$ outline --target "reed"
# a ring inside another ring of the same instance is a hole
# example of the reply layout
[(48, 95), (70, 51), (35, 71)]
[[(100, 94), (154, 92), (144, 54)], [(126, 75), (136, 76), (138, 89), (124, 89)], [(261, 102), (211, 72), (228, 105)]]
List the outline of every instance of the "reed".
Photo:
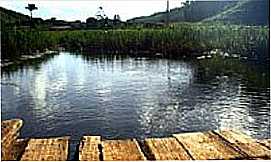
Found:
[(161, 53), (171, 57), (188, 56), (195, 56), (205, 51), (209, 51), (213, 49), (220, 49), (226, 52), (249, 56), (252, 55), (257, 55), (267, 57), (269, 56), (269, 28), (261, 26), (253, 27), (233, 25), (213, 24), (201, 24), (184, 23), (180, 24), (174, 24), (168, 27), (157, 29), (144, 28), (134, 29), (97, 30), (84, 30), (62, 31), (24, 31), (26, 30), (4, 32), (2, 38), (2, 49), (3, 53), (2, 57), (9, 57), (18, 56), (22, 54), (30, 53), (36, 50), (53, 49), (60, 46), (72, 50), (81, 49), (85, 50), (115, 53), (135, 53), (146, 52), (150, 54)]

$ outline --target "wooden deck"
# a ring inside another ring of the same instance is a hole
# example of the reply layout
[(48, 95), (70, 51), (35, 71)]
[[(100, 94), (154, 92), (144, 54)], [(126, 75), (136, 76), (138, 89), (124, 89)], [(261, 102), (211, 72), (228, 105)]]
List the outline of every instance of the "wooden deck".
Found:
[(150, 138), (145, 140), (145, 143), (147, 146), (149, 154), (152, 158), (150, 159), (157, 160), (190, 160), (192, 159), (190, 155), (187, 152), (179, 143), (175, 138), (170, 137), (168, 138)]
[(101, 137), (99, 136), (84, 136), (81, 141), (80, 143), (79, 150), (79, 160), (82, 161), (99, 161), (101, 154), (99, 148), (100, 143), (101, 145)]
[[(271, 152), (270, 147), (271, 139), (257, 140), (254, 139), (249, 136), (235, 130), (221, 130), (219, 131), (213, 131), (189, 133), (174, 134), (170, 137), (162, 138), (149, 138), (139, 141), (135, 139), (113, 140), (102, 139), (102, 136), (83, 136), (81, 140), (78, 142), (79, 146), (78, 150), (75, 155), (79, 161), (108, 161), (149, 160), (221, 160), (230, 159), (271, 160)], [(1, 123), (2, 130), (1, 133), (2, 137), (1, 141), (2, 147), (2, 160), (44, 161), (42, 160), (64, 161), (68, 160), (69, 148), (69, 137), (54, 137), (38, 139), (33, 138), (27, 139), (17, 139), (22, 124), (22, 120), (9, 120)]]
[(16, 151), (15, 153), (13, 148), (16, 143), (16, 139), (18, 138), (19, 134), (19, 132), (23, 124), (23, 121), (19, 119), (15, 119), (13, 120), (9, 120), (1, 122), (1, 160), (17, 160)]
[(64, 161), (68, 160), (68, 147), (69, 137), (61, 137), (59, 138), (39, 139), (31, 139), (29, 140), (24, 152), (23, 152), (22, 156), (20, 160), (25, 161)]
[(102, 142), (102, 149), (103, 159), (100, 160), (110, 161), (119, 160), (123, 161), (126, 160), (132, 161), (141, 160), (146, 160), (146, 159), (139, 146), (138, 142), (134, 139), (130, 139), (126, 140), (106, 140)]

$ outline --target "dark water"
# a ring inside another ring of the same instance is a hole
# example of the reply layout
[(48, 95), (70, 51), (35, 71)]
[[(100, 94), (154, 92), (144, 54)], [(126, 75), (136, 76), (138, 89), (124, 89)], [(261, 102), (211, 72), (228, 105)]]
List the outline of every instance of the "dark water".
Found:
[(173, 133), (210, 130), (228, 128), (238, 129), (257, 138), (270, 138), (270, 109), (269, 66), (258, 66), (237, 61), (227, 61), (220, 59), (198, 60), (190, 61), (159, 59), (133, 58), (126, 56), (93, 56), (89, 57), (67, 53), (62, 53), (46, 60), (35, 63), (2, 70), (2, 108), (2, 120), (13, 118), (22, 118), (24, 122), (21, 137), (38, 137), (70, 135), (76, 141), (84, 134), (101, 135), (106, 138), (126, 138), (133, 137), (137, 138), (167, 136)]

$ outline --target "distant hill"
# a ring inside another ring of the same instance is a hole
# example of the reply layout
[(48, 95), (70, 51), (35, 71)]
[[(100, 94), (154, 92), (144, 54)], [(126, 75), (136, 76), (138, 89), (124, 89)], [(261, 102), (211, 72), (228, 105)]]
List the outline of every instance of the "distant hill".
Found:
[[(184, 7), (177, 8), (170, 10), (169, 15), (169, 21), (172, 22), (178, 22), (182, 21), (193, 22), (197, 22), (209, 17), (214, 16), (217, 14), (230, 8), (237, 4), (237, 1), (192, 1), (188, 4), (183, 6)], [(167, 12), (160, 12), (149, 16), (144, 16), (131, 19), (129, 22), (143, 22), (150, 23), (165, 22), (167, 16)]]
[[(233, 0), (223, 1), (201, 1), (191, 1), (190, 3), (186, 3), (183, 7), (177, 8), (170, 10), (169, 15), (169, 22), (195, 22), (218, 21), (237, 24), (258, 25), (269, 25), (269, 0), (247, 0), (231, 1)], [(128, 20), (128, 22), (141, 23), (162, 23), (166, 21), (167, 16), (167, 12), (161, 12), (148, 16), (139, 17)]]
[(270, 9), (269, 0), (245, 0), (238, 2), (236, 5), (231, 8), (212, 17), (208, 18), (202, 21), (217, 21), (228, 22), (237, 24), (256, 25), (269, 25), (269, 11)]

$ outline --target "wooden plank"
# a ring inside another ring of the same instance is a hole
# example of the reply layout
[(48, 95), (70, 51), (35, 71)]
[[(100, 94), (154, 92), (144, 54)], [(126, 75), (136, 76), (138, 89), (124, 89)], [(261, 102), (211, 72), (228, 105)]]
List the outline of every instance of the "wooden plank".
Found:
[(6, 120), (1, 122), (1, 142), (4, 141), (8, 140), (9, 136), (12, 134), (17, 134), (18, 130), (22, 127), (23, 123), (23, 121), (19, 119), (14, 119), (10, 120)]
[(57, 137), (59, 138), (39, 139), (30, 139), (24, 152), (21, 159), (23, 161), (66, 161), (68, 158), (68, 151), (69, 137)]
[(244, 156), (240, 154), (230, 147), (229, 147), (216, 135), (211, 132), (204, 132), (202, 133), (192, 133), (176, 134), (172, 135), (177, 138), (177, 140), (183, 144), (185, 148), (189, 152), (193, 159), (198, 160), (205, 160), (218, 159), (216, 160), (225, 159), (225, 160), (232, 159), (238, 159), (243, 157)]
[(17, 139), (15, 143), (14, 144), (13, 148), (12, 149), (12, 155), (13, 153), (16, 160), (20, 160), (20, 158), (25, 150), (26, 147), (28, 143), (29, 139)]
[(252, 137), (245, 134), (239, 131), (235, 130), (222, 130), (218, 131), (213, 131), (218, 134), (227, 140), (228, 142), (233, 143), (238, 143), (236, 142), (243, 143), (250, 143), (255, 141)]
[(84, 136), (81, 141), (80, 143), (79, 150), (79, 160), (82, 161), (99, 161), (101, 160), (100, 157), (99, 145), (101, 144), (101, 137), (99, 136)]
[(150, 153), (154, 158), (156, 160), (191, 160), (191, 158), (185, 150), (175, 138), (169, 137), (171, 138), (153, 138), (145, 139), (145, 143), (149, 149)]
[(270, 151), (271, 147), (271, 139), (261, 139), (263, 140), (258, 140), (258, 144), (259, 143), (263, 145), (269, 149)]
[(221, 131), (214, 131), (218, 134), (223, 138), (229, 142), (232, 146), (233, 147), (240, 151), (244, 153), (250, 158), (265, 157), (269, 158), (271, 154), (270, 150), (267, 148), (258, 143), (256, 140), (238, 131), (234, 130), (223, 130)]
[(270, 158), (264, 158), (260, 157), (262, 158), (251, 158), (247, 160), (270, 160)]
[(19, 119), (12, 119), (14, 120), (10, 120), (2, 121), (1, 124), (1, 160), (16, 160), (17, 157), (16, 156), (14, 153), (14, 151), (12, 151), (15, 144), (16, 140), (19, 135), (19, 132), (23, 124), (23, 121)]
[(126, 161), (130, 160), (134, 161), (139, 160), (146, 160), (146, 159), (139, 146), (136, 140), (134, 139), (130, 139), (132, 140), (108, 140), (102, 141), (103, 153), (103, 160), (110, 161), (117, 160)]

